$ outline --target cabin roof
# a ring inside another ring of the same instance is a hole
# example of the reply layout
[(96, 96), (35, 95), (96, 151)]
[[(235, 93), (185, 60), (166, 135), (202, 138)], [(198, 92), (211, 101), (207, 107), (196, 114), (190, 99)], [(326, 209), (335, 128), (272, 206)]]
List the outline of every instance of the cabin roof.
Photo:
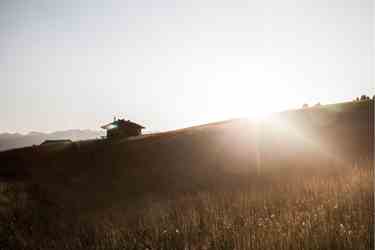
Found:
[(140, 125), (129, 120), (120, 119), (105, 125), (101, 126), (102, 129), (108, 130), (121, 127), (124, 128), (129, 127), (142, 129), (146, 128), (144, 126)]

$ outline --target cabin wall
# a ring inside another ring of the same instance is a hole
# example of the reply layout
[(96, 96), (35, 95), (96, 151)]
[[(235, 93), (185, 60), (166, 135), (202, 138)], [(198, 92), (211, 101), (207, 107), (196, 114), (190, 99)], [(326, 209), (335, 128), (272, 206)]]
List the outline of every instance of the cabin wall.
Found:
[(112, 139), (115, 138), (124, 138), (128, 137), (141, 135), (141, 129), (137, 128), (125, 128), (127, 129), (121, 128), (116, 128), (107, 131), (107, 137)]

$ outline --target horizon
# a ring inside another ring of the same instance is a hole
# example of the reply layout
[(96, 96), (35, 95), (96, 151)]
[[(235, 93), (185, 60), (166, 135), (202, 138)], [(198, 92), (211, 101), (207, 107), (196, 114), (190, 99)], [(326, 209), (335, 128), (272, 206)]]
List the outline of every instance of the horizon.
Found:
[[(240, 120), (245, 119), (252, 122), (256, 122), (263, 119), (263, 118), (273, 114), (281, 113), (290, 111), (294, 111), (304, 109), (302, 105), (299, 107), (281, 110), (264, 114), (263, 116), (257, 117), (234, 117), (223, 120), (218, 120), (210, 121), (207, 123), (192, 124), (192, 125), (185, 127), (181, 127), (173, 129), (168, 130), (156, 131), (148, 130), (146, 127), (144, 134), (162, 133), (167, 132), (171, 132), (177, 130), (191, 128), (198, 126), (214, 124), (220, 122), (228, 122), (240, 119)], [(63, 130), (41, 131), (31, 131), (20, 133), (22, 132), (11, 132), (3, 131), (5, 132), (0, 131), (0, 135), (13, 135), (28, 136), (32, 134), (41, 134), (48, 135), (61, 132), (69, 132), (73, 131), (88, 132), (101, 133), (105, 134), (105, 130), (99, 126), (98, 129), (78, 128), (68, 128)], [(339, 104), (351, 103), (356, 97), (351, 100), (344, 101), (340, 102), (330, 103), (318, 103), (323, 106)], [(315, 104), (303, 103), (308, 105), (308, 108), (313, 108)], [(366, 96), (373, 100), (373, 96), (367, 94)], [(118, 119), (122, 119), (121, 117)], [(360, 96), (357, 97), (360, 98)]]
[(284, 1), (268, 0), (263, 2), (238, 0), (229, 2), (208, 0), (194, 2), (188, 1), (173, 2), (166, 0), (156, 3), (147, 0), (121, 2), (111, 1), (104, 5), (98, 1), (76, 1), (52, 2), (33, 1), (27, 5), (17, 1), (3, 1), (0, 5), (0, 45), (0, 60), (3, 70), (0, 74), (0, 113), (2, 117), (0, 133), (15, 133), (26, 134), (32, 132), (48, 133), (73, 129), (101, 131), (100, 126), (116, 116), (143, 124), (151, 131), (166, 131), (235, 118), (258, 118), (270, 113), (299, 108), (305, 103), (312, 105), (346, 102), (363, 94), (371, 96), (375, 93), (373, 69), (374, 41), (373, 1), (369, 0), (321, 1)]

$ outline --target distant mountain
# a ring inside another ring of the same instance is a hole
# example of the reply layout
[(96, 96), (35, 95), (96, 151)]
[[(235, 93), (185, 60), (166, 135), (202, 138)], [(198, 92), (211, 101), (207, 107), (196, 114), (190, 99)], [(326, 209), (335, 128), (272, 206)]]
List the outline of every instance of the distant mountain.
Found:
[(83, 130), (73, 129), (74, 130), (58, 131), (50, 133), (33, 132), (27, 133), (29, 134), (24, 135), (17, 133), (0, 133), (0, 151), (4, 151), (9, 149), (18, 148), (41, 144), (45, 140), (68, 139), (75, 141), (93, 139), (98, 138), (101, 136), (105, 135), (104, 131)]

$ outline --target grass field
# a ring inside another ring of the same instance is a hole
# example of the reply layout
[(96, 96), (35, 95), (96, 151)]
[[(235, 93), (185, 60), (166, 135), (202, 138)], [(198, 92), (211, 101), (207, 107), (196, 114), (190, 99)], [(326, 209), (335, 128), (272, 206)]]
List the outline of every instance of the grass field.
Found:
[(67, 146), (45, 147), (32, 147), (0, 153), (0, 249), (213, 249), (286, 249), (369, 250), (374, 248), (374, 101), (369, 101), (292, 111), (280, 114), (281, 122), (257, 126), (242, 120), (234, 120), (152, 135), (130, 140), (109, 141), (101, 140), (78, 142)]
[[(121, 208), (112, 208), (95, 220), (71, 220), (65, 221), (42, 214), (39, 208), (24, 204), (16, 203), (18, 207), (9, 212), (7, 217), (1, 217), (0, 235), (2, 235), (2, 246), (9, 246), (3, 249), (180, 249), (342, 249), (374, 249), (374, 172), (371, 166), (359, 167), (352, 166), (326, 171), (321, 169), (309, 175), (291, 170), (285, 175), (276, 175), (258, 176), (258, 182), (239, 185), (238, 187), (225, 191), (211, 191), (186, 194), (161, 200), (153, 199), (145, 202), (137, 212), (123, 214)], [(8, 196), (13, 189), (3, 187), (2, 191), (3, 197)], [(19, 203), (25, 198), (20, 191), (17, 198)]]

